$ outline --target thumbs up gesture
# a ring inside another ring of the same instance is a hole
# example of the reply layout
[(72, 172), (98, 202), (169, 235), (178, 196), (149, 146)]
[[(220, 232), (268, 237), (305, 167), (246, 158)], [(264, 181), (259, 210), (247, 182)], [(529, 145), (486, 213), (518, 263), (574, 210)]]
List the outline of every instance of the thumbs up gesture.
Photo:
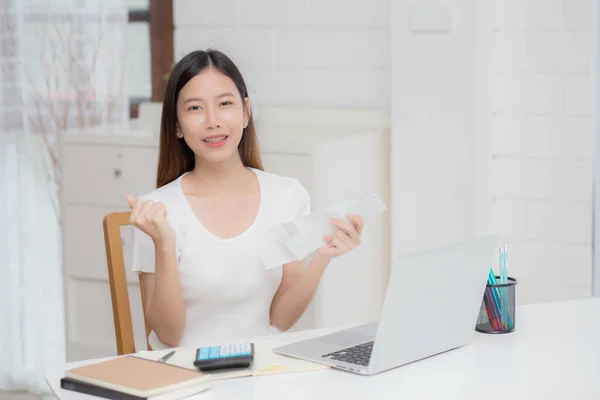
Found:
[(170, 245), (175, 243), (175, 233), (171, 226), (167, 220), (167, 207), (161, 202), (155, 202), (151, 200), (147, 200), (137, 199), (127, 194), (126, 199), (132, 211), (130, 218), (131, 224), (145, 233), (154, 241), (155, 245)]

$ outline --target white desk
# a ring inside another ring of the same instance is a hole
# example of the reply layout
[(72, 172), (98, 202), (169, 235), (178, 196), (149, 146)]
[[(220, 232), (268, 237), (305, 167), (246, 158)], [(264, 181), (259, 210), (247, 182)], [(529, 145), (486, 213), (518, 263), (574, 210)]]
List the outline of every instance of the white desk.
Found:
[[(516, 317), (516, 331), (510, 334), (496, 335), (476, 334), (471, 345), (370, 377), (365, 377), (337, 370), (329, 370), (285, 375), (244, 378), (214, 382), (211, 390), (194, 397), (198, 400), (211, 399), (286, 399), (379, 399), (515, 399), (600, 399), (600, 299), (583, 300), (518, 307)], [(55, 394), (62, 400), (86, 400), (92, 397), (60, 389), (60, 381), (64, 370), (86, 362), (79, 362), (58, 367), (47, 374), (47, 381)], [(286, 338), (292, 341), (314, 335), (315, 330), (281, 335), (278, 339)]]

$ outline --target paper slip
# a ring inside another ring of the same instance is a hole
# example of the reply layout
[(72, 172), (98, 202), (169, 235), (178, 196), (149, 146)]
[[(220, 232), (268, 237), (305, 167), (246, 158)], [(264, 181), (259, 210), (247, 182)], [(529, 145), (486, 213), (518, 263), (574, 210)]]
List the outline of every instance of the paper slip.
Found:
[[(325, 370), (330, 368), (324, 365), (280, 355), (273, 352), (273, 349), (284, 344), (274, 340), (250, 340), (254, 343), (255, 351), (254, 360), (250, 368), (207, 372), (213, 381), (251, 376), (257, 376), (279, 374)], [(177, 348), (175, 353), (172, 358), (167, 361), (168, 364), (176, 365), (185, 368), (196, 370), (193, 361), (195, 357), (195, 348)], [(133, 355), (138, 357), (157, 360), (171, 350), (150, 351), (141, 351)], [(241, 341), (229, 341), (232, 343), (238, 343)]]
[(334, 234), (337, 228), (329, 224), (329, 219), (334, 218), (346, 220), (345, 215), (350, 214), (358, 215), (365, 220), (387, 210), (387, 207), (375, 193), (370, 195), (351, 195), (329, 206), (325, 212), (318, 212), (303, 216), (292, 222), (283, 223), (272, 228), (265, 239), (265, 244), (261, 252), (261, 259), (267, 269), (279, 267), (290, 262), (303, 259), (312, 252), (323, 246), (323, 236)]

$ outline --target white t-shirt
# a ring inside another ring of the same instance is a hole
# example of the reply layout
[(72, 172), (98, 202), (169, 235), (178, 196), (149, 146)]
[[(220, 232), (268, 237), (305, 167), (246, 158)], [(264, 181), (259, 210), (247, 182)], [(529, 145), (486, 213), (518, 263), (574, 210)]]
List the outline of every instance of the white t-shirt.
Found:
[[(270, 325), (270, 305), (282, 279), (282, 268), (266, 269), (259, 258), (259, 251), (267, 231), (276, 225), (310, 213), (311, 209), (310, 196), (306, 190), (296, 179), (280, 176), (251, 168), (256, 175), (260, 185), (260, 206), (254, 222), (246, 231), (232, 238), (223, 239), (213, 234), (204, 227), (194, 213), (185, 196), (181, 184), (182, 176), (172, 182), (141, 197), (164, 203), (168, 211), (167, 219), (176, 233), (176, 251), (179, 276), (186, 313), (186, 324), (180, 346), (191, 346), (265, 335), (276, 331)], [(132, 271), (155, 272), (154, 245), (150, 237), (134, 227)], [(148, 339), (153, 349), (165, 348), (153, 331)]]

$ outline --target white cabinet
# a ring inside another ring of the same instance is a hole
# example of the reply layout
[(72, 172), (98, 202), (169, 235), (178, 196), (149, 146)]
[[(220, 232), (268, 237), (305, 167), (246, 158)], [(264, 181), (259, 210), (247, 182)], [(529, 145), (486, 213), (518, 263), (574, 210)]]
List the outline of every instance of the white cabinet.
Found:
[[(116, 348), (102, 224), (103, 216), (111, 212), (127, 210), (124, 194), (148, 192), (155, 187), (157, 149), (155, 140), (138, 136), (115, 136), (104, 130), (96, 132), (91, 131), (61, 136), (60, 148), (62, 233), (66, 312), (67, 356), (69, 361), (99, 357), (116, 353)], [(145, 344), (141, 300), (137, 275), (128, 270), (129, 293), (137, 347), (142, 349)], [(124, 227), (122, 231), (125, 261), (126, 265), (131, 264), (132, 227)], [(130, 134), (148, 134), (132, 125), (123, 127)]]
[[(106, 356), (116, 352), (112, 314), (101, 219), (107, 212), (127, 210), (126, 193), (137, 195), (154, 190), (158, 152), (157, 135), (135, 123), (124, 127), (98, 128), (96, 132), (87, 131), (61, 137), (61, 156), (63, 235), (64, 264), (67, 318), (67, 348), (69, 360)], [(321, 210), (351, 190), (367, 193), (376, 193), (388, 204), (388, 133), (385, 129), (277, 124), (263, 127), (258, 135), (266, 171), (297, 178), (311, 194), (314, 210)], [(389, 213), (385, 213), (366, 222), (361, 246), (349, 254), (333, 261), (326, 272), (311, 307), (293, 329), (349, 324), (377, 318), (387, 281), (389, 258)], [(141, 303), (136, 274), (127, 272), (137, 348), (143, 348), (145, 344)], [(126, 265), (129, 270), (131, 258), (131, 227), (122, 230)]]
[[(265, 133), (259, 136), (265, 169), (272, 172), (297, 178), (307, 189), (311, 195), (313, 210), (318, 211), (323, 210), (330, 204), (352, 191), (363, 193), (376, 193), (388, 204), (389, 161), (386, 131), (381, 129), (311, 126), (288, 126), (280, 125), (265, 129)], [(386, 212), (366, 222), (361, 246), (352, 252), (333, 261), (323, 277), (311, 308), (295, 328), (324, 327), (356, 323), (377, 319), (387, 282), (389, 259), (389, 213)]]

